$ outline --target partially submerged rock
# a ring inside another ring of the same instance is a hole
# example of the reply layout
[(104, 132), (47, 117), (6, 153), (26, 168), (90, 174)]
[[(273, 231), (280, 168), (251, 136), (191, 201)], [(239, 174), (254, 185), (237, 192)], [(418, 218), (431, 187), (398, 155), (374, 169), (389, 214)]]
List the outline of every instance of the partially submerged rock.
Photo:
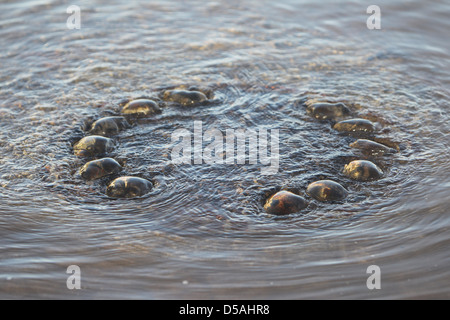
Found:
[(205, 94), (199, 91), (177, 90), (168, 90), (164, 92), (163, 97), (164, 101), (176, 102), (184, 106), (190, 106), (201, 103), (208, 100), (208, 99)]
[(344, 117), (345, 116), (349, 116), (351, 113), (350, 109), (343, 103), (317, 103), (307, 106), (307, 112), (311, 114), (315, 118), (321, 120), (331, 120)]
[(129, 127), (130, 125), (124, 117), (116, 116), (112, 116), (110, 117), (105, 117), (98, 120), (93, 123), (89, 132), (90, 134), (94, 135), (98, 135), (108, 137), (116, 135), (122, 130)]
[(330, 201), (340, 201), (344, 199), (348, 196), (348, 192), (343, 186), (336, 182), (331, 180), (319, 180), (321, 181), (314, 182), (309, 185), (306, 192), (310, 196), (315, 199), (319, 201), (325, 202)]
[(306, 200), (300, 196), (288, 191), (279, 191), (268, 199), (263, 208), (270, 214), (279, 215), (285, 215), (298, 212), (305, 208), (307, 204)]
[(350, 147), (355, 148), (360, 150), (364, 153), (373, 156), (382, 156), (386, 154), (395, 152), (396, 150), (377, 142), (371, 140), (363, 139), (359, 139), (349, 145)]
[(375, 127), (373, 123), (371, 121), (364, 119), (351, 119), (347, 120), (344, 120), (337, 123), (332, 128), (340, 132), (353, 133), (372, 133), (375, 131)]
[(74, 145), (73, 147), (75, 155), (83, 157), (94, 157), (104, 155), (110, 152), (114, 149), (114, 144), (112, 140), (108, 138), (101, 136), (94, 135), (88, 136), (83, 138)]
[(384, 174), (382, 170), (375, 164), (369, 161), (365, 160), (355, 160), (346, 165), (343, 172), (346, 176), (354, 180), (363, 181), (370, 181), (380, 179)]
[(82, 178), (89, 181), (98, 179), (112, 174), (119, 173), (122, 169), (121, 165), (118, 162), (111, 158), (102, 158), (104, 159), (94, 160), (87, 163), (80, 169), (80, 174)]
[(129, 102), (124, 106), (122, 110), (122, 114), (126, 115), (130, 115), (140, 117), (145, 117), (160, 113), (162, 112), (155, 101), (147, 99), (136, 99), (138, 100), (133, 100)]
[(118, 178), (111, 182), (107, 188), (106, 194), (110, 197), (115, 198), (133, 198), (142, 196), (150, 192), (153, 188), (153, 184), (149, 181), (145, 179), (137, 177), (129, 177), (127, 176)]

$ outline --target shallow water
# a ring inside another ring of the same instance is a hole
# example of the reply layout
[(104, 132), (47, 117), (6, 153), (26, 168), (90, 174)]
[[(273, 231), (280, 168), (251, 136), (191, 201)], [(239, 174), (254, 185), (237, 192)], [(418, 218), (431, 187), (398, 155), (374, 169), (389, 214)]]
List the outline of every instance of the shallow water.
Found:
[[(441, 1), (381, 2), (381, 30), (367, 30), (366, 23), (368, 2), (252, 1), (215, 2), (193, 1), (81, 1), (81, 30), (69, 30), (66, 26), (68, 1), (3, 1), (0, 5), (0, 235), (0, 298), (114, 298), (185, 299), (420, 298), (450, 298), (449, 207), (450, 176), (449, 141), (450, 62), (448, 41), (450, 4)], [(215, 90), (211, 103), (188, 109), (167, 103), (161, 114), (138, 122), (115, 137), (116, 148), (112, 156), (124, 165), (124, 174), (145, 177), (155, 182), (155, 191), (139, 199), (116, 200), (105, 197), (106, 180), (87, 184), (76, 173), (85, 161), (74, 156), (71, 145), (84, 135), (84, 125), (102, 116), (119, 114), (121, 101), (142, 96), (155, 97), (166, 88), (193, 86)], [(179, 127), (194, 131), (194, 121), (200, 121), (205, 129), (279, 129), (280, 166), (277, 175), (261, 175), (261, 164), (226, 165), (173, 164), (171, 134)], [(304, 101), (344, 101), (359, 116), (375, 121), (379, 137), (398, 143), (399, 151), (393, 155), (372, 159), (386, 172), (383, 179), (372, 182), (353, 182), (340, 173), (345, 164), (362, 155), (347, 146), (355, 139), (335, 133), (329, 123), (318, 121), (306, 113)], [(262, 207), (267, 196), (279, 189), (295, 190), (311, 202), (304, 212), (283, 217), (268, 216)], [(322, 204), (305, 196), (307, 184), (323, 177), (340, 181), (351, 193), (342, 203)], [(82, 290), (67, 290), (67, 266), (80, 266)], [(368, 290), (366, 268), (377, 264), (381, 270), (381, 290)]]

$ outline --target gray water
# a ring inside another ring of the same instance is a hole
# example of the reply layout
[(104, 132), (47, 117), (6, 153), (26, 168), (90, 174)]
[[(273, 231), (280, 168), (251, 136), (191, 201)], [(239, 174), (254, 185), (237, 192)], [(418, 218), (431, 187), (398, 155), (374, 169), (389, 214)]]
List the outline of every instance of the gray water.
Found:
[[(448, 40), (450, 4), (444, 1), (344, 1), (154, 1), (1, 1), (0, 15), (0, 299), (103, 299), (359, 299), (382, 298), (389, 299), (450, 298), (450, 218), (448, 214), (450, 184), (449, 137), (450, 65)], [(168, 104), (161, 114), (140, 121), (114, 138), (117, 150), (111, 155), (124, 165), (124, 174), (152, 179), (156, 187), (147, 197), (118, 201), (105, 196), (106, 181), (87, 183), (76, 174), (85, 161), (73, 155), (72, 144), (83, 136), (86, 124), (105, 115), (119, 115), (121, 101), (143, 96), (156, 97), (163, 89), (194, 86), (214, 90), (213, 103), (187, 109)], [(193, 121), (202, 121), (203, 129), (278, 129), (280, 133), (280, 166), (277, 175), (261, 175), (261, 164), (226, 165), (173, 164), (171, 134), (180, 127), (193, 131)], [(305, 112), (305, 101), (345, 102), (358, 116), (375, 121), (378, 136), (399, 149), (394, 155), (373, 159), (386, 173), (380, 181), (355, 182), (342, 175), (342, 166), (362, 156), (348, 146), (354, 138), (337, 134), (328, 123), (317, 121)], [(265, 213), (262, 206), (268, 195), (279, 189), (295, 190), (310, 202), (305, 211), (280, 218)], [(324, 204), (311, 199), (305, 193), (307, 184), (322, 178), (335, 179), (351, 192), (345, 202)], [(381, 30), (368, 30), (366, 8), (374, 3), (381, 8)], [(81, 8), (81, 30), (67, 29), (67, 6), (74, 4)], [(369, 290), (366, 285), (369, 265), (379, 265), (381, 272), (381, 290)], [(70, 264), (81, 268), (81, 290), (69, 290), (66, 284)]]

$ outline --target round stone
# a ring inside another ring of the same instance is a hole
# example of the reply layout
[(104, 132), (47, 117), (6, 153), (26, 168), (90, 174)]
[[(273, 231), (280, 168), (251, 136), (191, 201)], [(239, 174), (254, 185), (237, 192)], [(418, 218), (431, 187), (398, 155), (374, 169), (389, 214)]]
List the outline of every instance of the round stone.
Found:
[(306, 191), (308, 195), (317, 200), (325, 202), (330, 201), (339, 201), (344, 199), (348, 196), (348, 191), (344, 187), (338, 183), (331, 180), (322, 180), (320, 181), (314, 182), (309, 185)]
[(80, 170), (80, 174), (82, 178), (89, 181), (98, 179), (112, 174), (119, 173), (122, 169), (121, 165), (118, 162), (111, 158), (105, 158), (97, 160), (91, 161), (85, 164)]
[(176, 102), (184, 106), (191, 106), (205, 101), (208, 100), (208, 99), (205, 94), (199, 91), (176, 90), (166, 90), (163, 95), (163, 99), (166, 101)]
[(395, 152), (395, 150), (389, 147), (374, 141), (369, 140), (365, 139), (359, 139), (349, 145), (350, 147), (358, 149), (362, 151), (363, 153), (374, 156), (381, 156), (386, 154)]
[(155, 101), (147, 99), (136, 99), (138, 100), (133, 100), (129, 102), (124, 106), (122, 110), (122, 114), (127, 115), (131, 115), (140, 117), (144, 117), (152, 115), (161, 113), (162, 112)]
[(365, 160), (355, 160), (346, 165), (343, 172), (346, 176), (354, 180), (363, 181), (370, 181), (379, 179), (383, 176), (383, 171), (375, 164), (369, 161)]
[(109, 137), (118, 134), (122, 130), (130, 126), (127, 120), (123, 117), (118, 117), (112, 116), (108, 117), (102, 118), (94, 122), (91, 127), (90, 134), (104, 136)]
[(350, 109), (343, 103), (315, 103), (307, 107), (307, 112), (317, 119), (322, 120), (329, 120), (338, 118), (350, 115), (351, 113)]
[(149, 181), (145, 179), (137, 177), (120, 177), (111, 182), (107, 188), (106, 195), (112, 198), (133, 198), (142, 196), (150, 192), (153, 188), (153, 184)]
[(279, 191), (268, 199), (265, 204), (264, 207), (267, 213), (277, 215), (285, 215), (295, 213), (300, 211), (307, 206), (305, 199), (300, 196), (288, 191)]
[(112, 140), (108, 138), (101, 136), (92, 135), (85, 137), (76, 143), (73, 147), (75, 155), (83, 157), (93, 157), (106, 154), (114, 149), (114, 145)]
[(372, 122), (368, 120), (364, 119), (351, 119), (347, 120), (344, 120), (339, 122), (334, 125), (333, 129), (334, 129), (340, 132), (355, 133), (371, 133), (375, 131), (375, 128)]
[(186, 90), (191, 91), (195, 91), (203, 93), (207, 98), (208, 100), (210, 99), (214, 99), (214, 91), (212, 88), (208, 87), (201, 87), (195, 86), (191, 86)]

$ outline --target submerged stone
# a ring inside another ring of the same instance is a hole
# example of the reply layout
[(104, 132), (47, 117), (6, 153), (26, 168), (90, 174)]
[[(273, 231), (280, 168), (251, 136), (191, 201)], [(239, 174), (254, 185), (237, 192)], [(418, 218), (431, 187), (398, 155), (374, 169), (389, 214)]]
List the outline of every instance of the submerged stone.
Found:
[(161, 113), (162, 112), (155, 101), (147, 99), (136, 99), (138, 100), (133, 100), (129, 102), (124, 106), (122, 110), (122, 114), (127, 115), (131, 115), (140, 117), (144, 117), (152, 115)]
[(195, 91), (203, 93), (207, 98), (208, 99), (214, 99), (214, 91), (212, 88), (206, 87), (201, 87), (201, 88), (196, 86), (192, 86), (188, 88), (188, 91)]
[(114, 149), (114, 145), (112, 140), (108, 138), (101, 136), (94, 135), (85, 137), (76, 143), (73, 147), (75, 155), (85, 157), (92, 157), (106, 154)]
[(163, 95), (163, 99), (166, 101), (176, 102), (184, 106), (191, 106), (205, 101), (208, 100), (208, 99), (205, 94), (199, 91), (176, 90), (166, 90)]
[(349, 145), (350, 147), (359, 149), (363, 152), (370, 155), (375, 156), (381, 156), (386, 154), (395, 152), (395, 150), (389, 147), (377, 142), (365, 139), (358, 139), (358, 140), (354, 142)]
[(351, 119), (347, 120), (344, 120), (339, 122), (334, 125), (333, 129), (334, 129), (340, 132), (357, 133), (371, 133), (375, 131), (375, 128), (372, 122), (368, 120), (364, 119)]
[(91, 161), (85, 164), (80, 170), (80, 174), (82, 178), (89, 181), (98, 179), (112, 174), (119, 173), (122, 169), (121, 165), (118, 162), (111, 158), (105, 158), (97, 160)]
[(395, 140), (391, 138), (383, 137), (373, 137), (373, 140), (378, 143), (382, 144), (391, 148), (396, 152), (400, 151), (401, 150), (401, 146), (400, 142)]
[(346, 176), (354, 180), (363, 181), (370, 181), (379, 179), (383, 176), (383, 171), (375, 164), (369, 161), (365, 160), (355, 160), (346, 165), (343, 172)]
[(330, 120), (350, 115), (351, 113), (350, 109), (343, 103), (315, 103), (307, 107), (307, 112), (317, 119), (322, 120)]
[(269, 214), (280, 215), (285, 215), (298, 212), (305, 208), (307, 204), (304, 198), (293, 193), (288, 191), (279, 191), (268, 199), (265, 204), (264, 208)]
[(325, 202), (328, 201), (339, 201), (344, 199), (348, 196), (348, 191), (344, 187), (338, 183), (330, 180), (322, 180), (310, 184), (307, 189), (307, 194), (317, 200)]
[(153, 188), (153, 184), (149, 181), (145, 179), (137, 177), (120, 177), (111, 182), (107, 189), (106, 193), (109, 197), (116, 198), (133, 198), (142, 196), (150, 192)]
[(94, 122), (91, 127), (90, 134), (104, 136), (109, 137), (118, 134), (122, 130), (129, 127), (129, 124), (125, 118), (121, 117), (112, 116), (108, 117), (102, 118)]

